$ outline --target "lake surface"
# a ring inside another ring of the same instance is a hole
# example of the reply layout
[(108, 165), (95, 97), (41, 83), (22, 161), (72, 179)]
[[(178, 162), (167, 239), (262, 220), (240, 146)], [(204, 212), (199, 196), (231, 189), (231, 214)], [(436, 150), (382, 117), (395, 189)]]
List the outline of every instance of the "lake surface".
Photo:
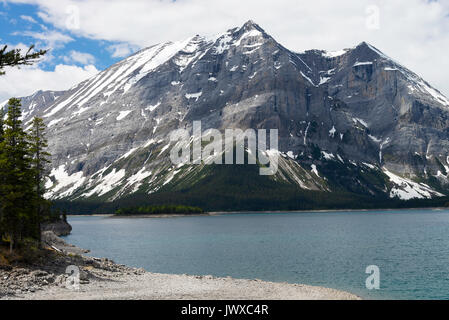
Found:
[[(169, 218), (123, 218), (70, 216), (69, 221), (73, 227), (72, 234), (65, 239), (69, 242), (90, 250), (92, 256), (110, 258), (119, 263), (137, 267), (142, 267), (151, 272), (181, 274), (225, 276), (283, 282), (300, 283), (334, 288), (351, 292), (367, 299), (449, 299), (449, 210), (404, 210), (392, 211), (296, 213), (230, 214), (225, 215)], [(369, 264), (380, 267), (380, 289), (371, 291), (365, 288), (365, 280), (369, 275), (364, 272)]]

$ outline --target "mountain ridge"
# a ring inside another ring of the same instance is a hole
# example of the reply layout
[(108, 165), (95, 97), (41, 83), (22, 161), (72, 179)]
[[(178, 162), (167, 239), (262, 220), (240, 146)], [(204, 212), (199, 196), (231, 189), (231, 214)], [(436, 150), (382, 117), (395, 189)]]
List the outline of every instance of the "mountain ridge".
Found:
[(54, 199), (112, 201), (138, 193), (149, 196), (162, 191), (179, 192), (198, 187), (209, 177), (214, 177), (214, 171), (204, 165), (177, 168), (170, 163), (168, 135), (173, 129), (184, 128), (191, 130), (192, 121), (201, 120), (203, 128), (279, 129), (279, 173), (271, 178), (271, 182), (286, 184), (302, 190), (321, 192), (347, 192), (366, 196), (405, 199), (439, 197), (449, 193), (449, 100), (416, 74), (394, 61), (370, 44), (363, 42), (353, 48), (334, 52), (310, 50), (300, 53), (290, 51), (277, 42), (254, 22), (250, 21), (241, 26), (211, 38), (194, 36), (182, 41), (159, 44), (145, 48), (64, 92), (40, 92), (23, 99), (25, 127), (33, 115), (43, 116), (47, 124), (53, 163), (47, 196)]

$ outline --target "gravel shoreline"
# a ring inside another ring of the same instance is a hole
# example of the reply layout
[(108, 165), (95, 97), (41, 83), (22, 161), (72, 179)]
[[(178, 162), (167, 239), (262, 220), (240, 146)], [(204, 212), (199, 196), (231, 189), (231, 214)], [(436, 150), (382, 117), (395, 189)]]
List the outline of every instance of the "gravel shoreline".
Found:
[[(145, 300), (181, 300), (185, 299), (204, 300), (330, 300), (354, 300), (360, 298), (353, 294), (333, 289), (296, 284), (266, 282), (259, 280), (248, 280), (228, 278), (218, 278), (211, 276), (173, 275), (152, 273), (118, 264), (106, 258), (95, 258), (83, 256), (86, 251), (66, 243), (51, 232), (45, 232), (46, 244), (51, 248), (44, 262), (29, 266), (23, 266), (11, 268), (0, 267), (0, 300)], [(80, 284), (77, 290), (67, 288), (66, 282), (69, 275), (65, 273), (66, 268), (71, 265), (77, 266), (80, 271)]]

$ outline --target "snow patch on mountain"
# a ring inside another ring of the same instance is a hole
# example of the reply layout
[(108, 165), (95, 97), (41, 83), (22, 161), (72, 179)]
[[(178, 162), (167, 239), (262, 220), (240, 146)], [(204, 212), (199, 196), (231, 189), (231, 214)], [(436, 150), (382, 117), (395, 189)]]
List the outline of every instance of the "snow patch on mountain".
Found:
[(332, 153), (324, 152), (326, 151), (321, 151), (321, 152), (323, 156), (326, 160), (334, 160), (335, 158), (335, 157)]
[(159, 102), (155, 105), (150, 105), (146, 108), (144, 109), (149, 111), (152, 112), (161, 105), (161, 102)]
[(321, 177), (320, 176), (318, 172), (317, 168), (315, 164), (312, 164), (311, 167), (312, 170), (311, 170), (317, 177)]
[(127, 110), (123, 111), (120, 111), (120, 112), (116, 119), (118, 121), (122, 120), (128, 116), (133, 110)]
[(204, 93), (200, 92), (195, 93), (185, 94), (185, 97), (188, 99), (196, 99), (197, 102), (198, 100), (202, 95)]
[(219, 55), (230, 49), (230, 43), (231, 43), (233, 39), (230, 33), (227, 33), (219, 37), (217, 45), (213, 48), (215, 49), (215, 53)]
[(179, 67), (179, 71), (182, 72), (193, 62), (206, 53), (200, 50), (201, 46), (205, 39), (201, 37), (196, 36), (188, 40), (186, 45), (182, 48), (177, 57), (175, 58), (174, 63)]
[(100, 179), (99, 183), (90, 191), (83, 194), (83, 196), (88, 197), (92, 196), (93, 195), (101, 196), (109, 192), (115, 188), (116, 187), (117, 187), (121, 180), (123, 180), (125, 176), (126, 172), (124, 169), (118, 170), (118, 171), (114, 168), (110, 173)]
[(301, 71), (300, 72), (300, 73), (302, 76), (303, 77), (311, 84), (316, 87), (316, 86), (312, 80), (306, 75)]
[(258, 30), (254, 29), (249, 31), (248, 31), (243, 34), (238, 40), (233, 43), (233, 46), (240, 46), (241, 43), (244, 39), (254, 37), (258, 37), (264, 35)]
[(64, 120), (66, 118), (58, 118), (60, 119), (55, 119), (49, 122), (47, 126), (47, 127), (51, 127)]
[(152, 175), (152, 171), (146, 171), (146, 168), (143, 168), (140, 170), (135, 174), (129, 177), (126, 181), (124, 188), (125, 189), (132, 187), (133, 187), (133, 192), (136, 192), (140, 187), (143, 183), (144, 180)]
[(327, 58), (334, 58), (339, 57), (345, 54), (350, 50), (348, 49), (342, 49), (344, 50), (330, 51), (328, 52), (324, 51), (322, 55)]
[(355, 117), (353, 118), (352, 119), (355, 124), (359, 123), (363, 125), (365, 128), (369, 128), (369, 127), (366, 121), (362, 120), (364, 119), (356, 118)]
[[(77, 172), (70, 175), (65, 171), (65, 165), (61, 165), (57, 168), (53, 169), (50, 173), (49, 178), (45, 186), (52, 189), (47, 192), (43, 197), (50, 198), (62, 198), (70, 195), (85, 183), (84, 182), (87, 178), (83, 176), (83, 172)], [(50, 179), (52, 178), (56, 181), (54, 182)]]
[(332, 129), (329, 130), (329, 136), (333, 138), (334, 138), (337, 131), (336, 130), (335, 126), (333, 126)]
[(0, 109), (2, 109), (7, 105), (9, 100), (7, 100), (5, 101), (0, 103)]
[(391, 182), (395, 185), (390, 191), (390, 197), (393, 198), (397, 197), (402, 200), (419, 199), (430, 199), (434, 196), (440, 197), (444, 195), (432, 189), (428, 186), (423, 184), (419, 184), (415, 182), (405, 178), (399, 176), (389, 171), (385, 168), (383, 168), (383, 172), (388, 176)]
[(355, 67), (368, 65), (372, 65), (373, 63), (372, 61), (369, 61), (365, 62), (356, 62), (353, 66)]

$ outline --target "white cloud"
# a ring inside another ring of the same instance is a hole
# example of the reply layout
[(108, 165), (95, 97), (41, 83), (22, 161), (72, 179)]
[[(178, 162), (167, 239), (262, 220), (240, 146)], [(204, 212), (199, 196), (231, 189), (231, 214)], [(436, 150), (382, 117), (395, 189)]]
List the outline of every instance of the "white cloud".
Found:
[(73, 50), (69, 52), (68, 56), (64, 56), (64, 60), (66, 63), (75, 62), (85, 65), (92, 64), (92, 66), (95, 62), (95, 58), (92, 54), (80, 52), (78, 51)]
[[(87, 1), (67, 0), (11, 0), (12, 2), (31, 3), (38, 4), (41, 18), (59, 28), (69, 30), (74, 34), (91, 38), (135, 45), (142, 47), (171, 40), (179, 40), (198, 33), (208, 35), (224, 31), (229, 28), (241, 25), (247, 20), (253, 19), (282, 44), (293, 50), (300, 51), (313, 48), (331, 50), (352, 47), (363, 41), (369, 42), (422, 76), (449, 96), (449, 86), (448, 75), (440, 70), (449, 70), (449, 60), (446, 55), (449, 50), (449, 1), (407, 0), (377, 0), (365, 1), (343, 0), (295, 0), (177, 0), (135, 0), (131, 1), (111, 0), (91, 0)], [(367, 28), (367, 21), (372, 21), (373, 11), (368, 9), (374, 5), (379, 9), (379, 28)], [(79, 28), (71, 30), (67, 21), (74, 19), (79, 22)], [(80, 10), (66, 10), (74, 5)], [(73, 17), (78, 11), (80, 16)]]
[(53, 71), (45, 71), (40, 69), (36, 66), (24, 67), (19, 69), (17, 68), (5, 68), (6, 75), (0, 76), (0, 102), (8, 99), (12, 97), (20, 97), (30, 95), (39, 90), (66, 90), (72, 86), (95, 75), (99, 72), (93, 65), (89, 65), (82, 68), (80, 67), (60, 64), (56, 66)]
[(55, 48), (60, 48), (65, 44), (73, 41), (73, 38), (67, 35), (57, 31), (51, 31), (39, 32), (27, 31), (19, 32), (15, 32), (14, 35), (18, 35), (30, 37), (44, 43), (46, 47)]
[(30, 16), (25, 15), (21, 15), (20, 18), (23, 20), (27, 21), (31, 23), (37, 23), (37, 21), (33, 18)]
[[(22, 51), (22, 53), (26, 53), (29, 49), (29, 46), (25, 45), (24, 43), (10, 44), (8, 42), (7, 47), (7, 51), (14, 49), (18, 49)], [(3, 49), (3, 45), (2, 43), (2, 47)]]
[(127, 43), (122, 43), (118, 44), (112, 45), (107, 48), (113, 58), (120, 58), (128, 56), (132, 53), (136, 51), (138, 48), (137, 46), (133, 46)]

